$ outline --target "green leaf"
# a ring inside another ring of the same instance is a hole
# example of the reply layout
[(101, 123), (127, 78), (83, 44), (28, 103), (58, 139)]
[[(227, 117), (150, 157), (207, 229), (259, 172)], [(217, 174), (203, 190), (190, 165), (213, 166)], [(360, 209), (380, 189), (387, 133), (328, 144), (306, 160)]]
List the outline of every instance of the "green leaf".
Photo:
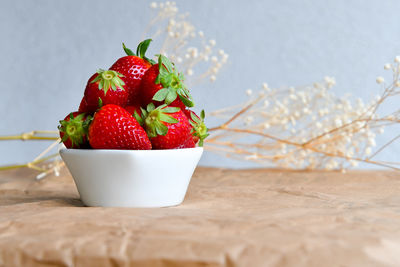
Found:
[(154, 110), (155, 108), (154, 104), (153, 103), (149, 103), (147, 106), (147, 111), (150, 112)]
[(133, 51), (126, 47), (124, 43), (121, 44), (123, 44), (123, 48), (125, 52), (128, 56), (136, 56), (134, 52), (133, 54)]
[(158, 63), (159, 63), (159, 67), (160, 69), (163, 65), (168, 71), (168, 72), (173, 73), (174, 69), (174, 68), (171, 62), (168, 58), (163, 55), (161, 55), (160, 53)]
[(167, 107), (167, 103), (166, 105), (165, 103), (157, 107), (157, 110), (164, 109), (162, 108)]
[(103, 88), (104, 92), (104, 94), (105, 96), (110, 87), (110, 81), (108, 80), (104, 80)]
[(103, 102), (101, 98), (99, 97), (98, 102), (98, 106), (100, 109), (103, 105)]
[(97, 75), (91, 82), (92, 83), (94, 83), (100, 80), (101, 79), (101, 75)]
[(198, 124), (202, 122), (202, 120), (196, 116), (192, 111), (191, 114), (191, 120), (192, 120), (196, 123)]
[(167, 108), (163, 108), (162, 111), (164, 113), (174, 113), (179, 111), (181, 109), (178, 107), (165, 107)]
[(153, 40), (151, 39), (147, 39), (145, 40), (140, 43), (139, 44), (137, 48), (137, 53), (136, 53), (139, 57), (144, 59), (145, 58), (145, 54), (149, 46), (151, 41)]
[(168, 104), (172, 103), (177, 97), (177, 95), (176, 91), (171, 88), (169, 88), (169, 91), (165, 99), (165, 103)]
[(138, 122), (142, 127), (143, 124), (143, 118), (139, 116), (139, 115), (135, 109), (135, 111), (133, 115), (133, 116)]
[(144, 118), (146, 118), (148, 113), (147, 114), (147, 110), (146, 110), (141, 107), (140, 107), (143, 119)]
[(185, 97), (184, 97), (180, 95), (179, 96), (180, 99), (186, 107), (192, 107), (194, 106), (194, 102)]
[(178, 123), (178, 120), (174, 118), (171, 116), (161, 113), (160, 116), (160, 121), (162, 121), (173, 124), (174, 123)]
[(157, 135), (161, 135), (165, 136), (168, 132), (168, 127), (162, 123), (160, 122), (156, 122), (155, 125), (155, 127)]
[(147, 57), (142, 57), (152, 65), (156, 64), (157, 62), (154, 60)]
[(153, 100), (159, 101), (163, 101), (166, 97), (168, 93), (169, 93), (167, 88), (164, 88), (156, 92), (152, 99)]

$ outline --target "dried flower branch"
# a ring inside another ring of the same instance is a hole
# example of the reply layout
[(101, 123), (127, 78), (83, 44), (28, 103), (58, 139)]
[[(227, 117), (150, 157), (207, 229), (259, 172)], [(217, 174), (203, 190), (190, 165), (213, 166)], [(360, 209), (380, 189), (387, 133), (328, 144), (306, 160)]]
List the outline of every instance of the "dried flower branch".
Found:
[[(351, 103), (348, 96), (341, 98), (336, 97), (329, 89), (335, 85), (335, 80), (330, 77), (326, 77), (323, 82), (302, 88), (290, 88), (286, 90), (270, 89), (266, 83), (255, 97), (251, 89), (246, 91), (250, 100), (239, 107), (227, 108), (213, 112), (211, 116), (228, 119), (220, 125), (209, 130), (213, 133), (207, 141), (208, 149), (225, 153), (230, 157), (253, 161), (263, 164), (268, 164), (291, 169), (311, 169), (344, 170), (349, 167), (356, 167), (359, 162), (363, 162), (400, 170), (397, 162), (376, 161), (371, 159), (400, 137), (399, 135), (380, 147), (373, 153), (372, 149), (377, 145), (375, 139), (377, 134), (383, 133), (385, 127), (399, 125), (400, 121), (400, 109), (382, 116), (378, 115), (379, 108), (390, 99), (400, 94), (400, 83), (399, 79), (400, 57), (396, 57), (394, 64), (385, 64), (384, 70), (391, 70), (393, 74), (393, 82), (384, 87), (383, 93), (374, 100), (366, 105), (360, 98)], [(381, 77), (377, 77), (377, 83), (383, 85), (385, 80)]]
[[(227, 62), (229, 56), (223, 49), (216, 50), (216, 41), (212, 39), (208, 40), (205, 37), (203, 31), (198, 31), (192, 23), (187, 20), (189, 14), (180, 14), (175, 2), (167, 2), (163, 3), (151, 3), (150, 7), (158, 12), (150, 22), (146, 29), (142, 39), (150, 37), (162, 41), (161, 53), (169, 57), (186, 76), (193, 76), (187, 82), (188, 86), (196, 85), (208, 79), (211, 81), (216, 81), (216, 76), (220, 70)], [(193, 46), (197, 43), (201, 43), (200, 47)]]
[[(356, 167), (359, 161), (400, 170), (400, 162), (377, 161), (372, 159), (398, 139), (400, 134), (373, 151), (376, 135), (383, 133), (385, 127), (400, 125), (400, 109), (383, 116), (378, 116), (379, 108), (390, 99), (400, 94), (400, 86), (399, 73), (400, 57), (396, 57), (394, 64), (385, 64), (384, 69), (393, 71), (393, 82), (386, 86), (383, 76), (375, 80), (384, 87), (383, 93), (374, 100), (366, 104), (360, 99), (351, 102), (348, 95), (339, 99), (330, 90), (335, 84), (335, 79), (326, 76), (324, 81), (307, 87), (278, 90), (269, 88), (266, 83), (256, 95), (251, 89), (245, 91), (250, 100), (239, 105), (221, 109), (210, 114), (225, 121), (219, 125), (210, 129), (211, 135), (206, 141), (206, 149), (231, 157), (290, 169), (313, 169), (344, 170), (350, 167)], [(215, 50), (216, 40), (206, 40), (203, 31), (198, 31), (187, 19), (189, 14), (180, 14), (174, 2), (151, 3), (150, 7), (156, 11), (155, 17), (149, 22), (142, 39), (149, 37), (164, 41), (160, 52), (168, 55), (189, 78), (187, 84), (192, 86), (205, 81), (215, 81), (218, 73), (228, 59), (228, 55), (222, 50)], [(46, 155), (59, 144), (58, 131), (35, 131), (19, 135), (0, 137), (0, 140), (57, 140), (30, 162), (25, 164), (1, 167), (0, 170), (22, 167), (32, 168), (41, 172), (36, 179), (40, 179), (53, 172), (57, 175), (64, 165), (58, 154)], [(49, 159), (56, 159), (47, 165), (42, 164)], [(201, 44), (200, 48), (190, 45), (197, 42)]]

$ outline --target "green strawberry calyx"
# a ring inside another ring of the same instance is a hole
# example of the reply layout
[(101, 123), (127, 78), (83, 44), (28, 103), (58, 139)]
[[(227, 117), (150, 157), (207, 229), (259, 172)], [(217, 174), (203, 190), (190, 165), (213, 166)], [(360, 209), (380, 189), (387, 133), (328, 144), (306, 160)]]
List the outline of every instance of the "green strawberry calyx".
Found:
[(178, 122), (178, 120), (167, 114), (178, 112), (180, 109), (177, 107), (170, 107), (164, 104), (156, 108), (153, 103), (149, 103), (146, 109), (141, 108), (142, 118), (135, 112), (134, 116), (139, 123), (143, 125), (149, 137), (155, 137), (161, 135), (165, 136), (168, 132), (168, 127), (162, 122), (173, 124)]
[(70, 113), (69, 120), (63, 120), (59, 121), (60, 125), (58, 127), (59, 131), (64, 134), (61, 142), (65, 142), (69, 139), (71, 141), (72, 147), (79, 147), (86, 141), (82, 138), (87, 135), (88, 131), (89, 125), (92, 119), (92, 116), (87, 116), (86, 118), (86, 113), (80, 113), (74, 117), (73, 113)]
[(189, 121), (192, 126), (192, 130), (191, 131), (192, 135), (197, 136), (199, 139), (199, 146), (202, 147), (204, 142), (204, 139), (208, 137), (209, 136), (208, 129), (204, 123), (205, 113), (203, 109), (200, 114), (200, 117), (196, 116), (192, 111), (191, 113), (191, 117), (189, 120)]
[(164, 101), (168, 105), (174, 101), (178, 96), (185, 106), (189, 107), (193, 107), (194, 103), (190, 94), (186, 86), (183, 82), (184, 80), (184, 76), (182, 73), (178, 73), (174, 65), (168, 58), (163, 55), (158, 55), (159, 74), (156, 78), (155, 83), (160, 84), (164, 87), (156, 92), (152, 99), (156, 101)]
[(156, 62), (152, 59), (147, 58), (145, 55), (146, 52), (149, 46), (152, 39), (147, 39), (139, 43), (139, 44), (135, 53), (130, 49), (126, 47), (124, 43), (123, 44), (123, 48), (125, 52), (128, 56), (136, 56), (141, 58), (145, 60), (151, 64), (152, 65), (156, 64)]
[(121, 77), (125, 77), (120, 73), (112, 70), (106, 70), (100, 69), (97, 71), (98, 75), (90, 82), (94, 83), (98, 82), (98, 88), (99, 90), (103, 90), (105, 95), (110, 88), (114, 91), (118, 90), (116, 89), (118, 88), (122, 88), (120, 89), (125, 90), (124, 86), (125, 84)]

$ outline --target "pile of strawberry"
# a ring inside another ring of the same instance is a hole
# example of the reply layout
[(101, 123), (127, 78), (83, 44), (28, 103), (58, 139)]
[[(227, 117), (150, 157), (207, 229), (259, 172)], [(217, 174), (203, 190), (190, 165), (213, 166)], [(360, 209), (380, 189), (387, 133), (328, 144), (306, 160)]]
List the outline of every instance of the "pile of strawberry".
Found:
[(184, 83), (184, 76), (178, 72), (174, 64), (166, 56), (158, 55), (158, 63), (146, 57), (145, 53), (151, 41), (149, 38), (139, 44), (136, 53), (122, 45), (127, 55), (120, 58), (107, 70), (100, 69), (89, 79), (81, 102), (78, 111), (71, 113), (63, 119), (58, 127), (62, 141), (67, 148), (120, 149), (144, 150), (155, 149), (167, 149), (190, 148), (203, 145), (203, 140), (208, 136), (207, 129), (204, 123), (204, 110), (198, 117), (190, 108), (194, 106), (192, 98)]

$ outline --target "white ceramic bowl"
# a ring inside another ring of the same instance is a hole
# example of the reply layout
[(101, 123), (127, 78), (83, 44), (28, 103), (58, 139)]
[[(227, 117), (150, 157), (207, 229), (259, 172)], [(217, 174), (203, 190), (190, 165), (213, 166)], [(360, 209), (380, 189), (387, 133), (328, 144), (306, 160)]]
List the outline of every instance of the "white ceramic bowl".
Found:
[(196, 148), (165, 150), (95, 150), (73, 149), (62, 149), (60, 153), (73, 177), (83, 203), (88, 206), (121, 207), (162, 207), (178, 205), (183, 201), (192, 175), (203, 152), (203, 147)]

